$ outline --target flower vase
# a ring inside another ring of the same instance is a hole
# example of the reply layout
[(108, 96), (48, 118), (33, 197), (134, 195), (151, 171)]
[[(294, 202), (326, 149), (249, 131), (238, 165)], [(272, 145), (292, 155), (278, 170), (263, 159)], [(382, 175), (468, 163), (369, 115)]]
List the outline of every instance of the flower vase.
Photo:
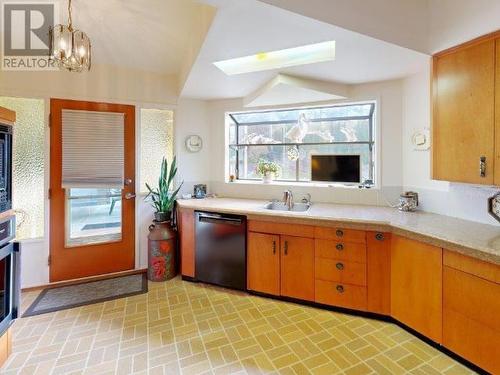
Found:
[(150, 281), (158, 281), (156, 282), (166, 281), (176, 276), (175, 260), (175, 256), (177, 245), (177, 234), (173, 229), (169, 220), (160, 222), (154, 220), (153, 223), (149, 227), (148, 242), (148, 269), (147, 276)]
[(272, 182), (273, 178), (273, 174), (271, 173), (267, 173), (262, 176), (262, 179), (263, 183), (268, 184)]

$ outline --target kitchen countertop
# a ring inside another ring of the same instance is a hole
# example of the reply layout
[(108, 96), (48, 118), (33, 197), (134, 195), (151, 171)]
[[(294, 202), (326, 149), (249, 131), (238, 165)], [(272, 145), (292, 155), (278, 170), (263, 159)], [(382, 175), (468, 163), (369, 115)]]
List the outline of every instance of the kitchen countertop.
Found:
[(254, 219), (285, 222), (294, 222), (315, 225), (336, 225), (361, 229), (387, 231), (402, 235), (488, 262), (500, 265), (500, 227), (421, 211), (413, 212), (401, 212), (393, 208), (363, 205), (353, 205), (318, 203), (313, 203), (309, 210), (304, 212), (275, 211), (263, 208), (268, 201), (260, 200), (225, 198), (206, 198), (200, 199), (178, 200), (178, 207), (198, 210), (245, 215), (250, 219)]

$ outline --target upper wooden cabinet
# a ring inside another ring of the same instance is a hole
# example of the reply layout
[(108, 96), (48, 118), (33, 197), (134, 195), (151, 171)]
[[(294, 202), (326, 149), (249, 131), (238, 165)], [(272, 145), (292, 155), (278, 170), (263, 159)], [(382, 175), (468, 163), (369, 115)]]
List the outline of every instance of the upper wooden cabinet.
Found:
[(496, 144), (495, 151), (494, 176), (494, 185), (500, 185), (500, 38), (496, 40), (496, 64), (495, 87), (495, 146)]
[[(495, 177), (495, 154), (500, 158), (500, 138), (498, 134), (495, 148), (495, 61), (500, 55), (496, 50), (496, 41), (492, 36), (476, 40), (435, 55), (433, 59), (433, 79), (432, 164), (432, 179), (479, 184), (500, 184), (500, 166), (496, 167), (498, 172)], [(484, 172), (480, 172), (480, 164), (483, 157), (485, 167)], [(497, 78), (497, 91), (500, 96), (500, 85)], [(499, 111), (496, 117), (500, 117)]]

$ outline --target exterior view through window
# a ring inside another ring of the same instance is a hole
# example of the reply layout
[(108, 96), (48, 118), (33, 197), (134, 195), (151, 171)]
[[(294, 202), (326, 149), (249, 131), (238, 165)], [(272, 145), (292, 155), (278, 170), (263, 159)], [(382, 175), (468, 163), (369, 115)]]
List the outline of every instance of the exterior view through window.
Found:
[(286, 181), (311, 182), (311, 156), (316, 155), (359, 155), (361, 163), (361, 182), (369, 184), (374, 182), (374, 124), (375, 102), (364, 102), (362, 103), (319, 107), (301, 108), (227, 114), (227, 121), (229, 125), (229, 174), (240, 180), (257, 180), (261, 178), (255, 169), (260, 159), (277, 163), (280, 169), (277, 180)]

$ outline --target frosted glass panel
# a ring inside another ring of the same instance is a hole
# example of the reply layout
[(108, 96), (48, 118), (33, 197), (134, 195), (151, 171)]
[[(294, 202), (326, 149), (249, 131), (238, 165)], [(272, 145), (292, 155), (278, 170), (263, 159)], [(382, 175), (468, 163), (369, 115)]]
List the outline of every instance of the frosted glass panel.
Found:
[(158, 180), (161, 164), (161, 159), (165, 156), (170, 164), (173, 157), (173, 111), (169, 110), (145, 109), (141, 109), (141, 129), (140, 150), (141, 154), (140, 167), (140, 192), (146, 192), (145, 182), (151, 185), (156, 185)]
[(17, 221), (18, 225), (17, 234), (18, 239), (36, 238), (44, 236), (44, 106), (44, 101), (40, 99), (33, 99), (0, 97), (0, 105), (16, 112), (17, 118), (14, 130), (13, 155), (13, 207), (18, 212)]

